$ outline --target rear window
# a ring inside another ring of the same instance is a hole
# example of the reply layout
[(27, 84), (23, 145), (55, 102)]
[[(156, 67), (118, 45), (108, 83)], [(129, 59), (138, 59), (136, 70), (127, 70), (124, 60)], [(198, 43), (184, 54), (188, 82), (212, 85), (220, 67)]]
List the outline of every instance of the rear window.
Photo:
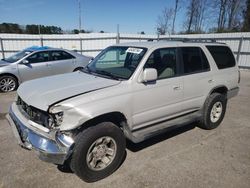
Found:
[(223, 69), (233, 67), (235, 66), (235, 60), (234, 56), (232, 52), (228, 47), (224, 46), (206, 46), (209, 51), (211, 54), (214, 60), (217, 65), (218, 69)]
[(64, 51), (52, 51), (51, 54), (51, 59), (52, 61), (61, 60), (72, 59), (75, 57), (70, 54)]

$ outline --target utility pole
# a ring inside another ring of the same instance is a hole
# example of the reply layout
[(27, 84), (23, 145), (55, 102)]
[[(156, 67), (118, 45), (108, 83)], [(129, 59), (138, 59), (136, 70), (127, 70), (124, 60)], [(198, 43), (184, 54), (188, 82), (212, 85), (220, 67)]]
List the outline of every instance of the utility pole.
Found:
[(40, 29), (40, 25), (38, 25), (38, 34), (40, 35), (41, 34)]
[(120, 37), (119, 24), (117, 24), (117, 31), (116, 44), (119, 44), (120, 42)]
[(79, 34), (81, 31), (81, 0), (78, 0), (79, 12)]

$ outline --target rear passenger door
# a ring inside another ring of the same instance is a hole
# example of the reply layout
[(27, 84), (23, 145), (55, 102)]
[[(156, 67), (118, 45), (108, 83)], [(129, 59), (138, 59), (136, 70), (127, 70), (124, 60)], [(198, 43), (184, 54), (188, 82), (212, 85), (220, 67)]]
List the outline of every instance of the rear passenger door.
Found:
[(204, 54), (203, 50), (199, 47), (182, 47), (181, 49), (181, 53), (182, 71), (184, 83), (184, 94), (183, 103), (182, 108), (183, 106), (183, 111), (188, 112), (196, 111), (196, 110), (200, 109), (203, 105), (208, 93), (209, 93), (214, 86), (214, 83), (213, 76), (210, 70), (210, 66), (205, 54)]
[(53, 75), (57, 74), (61, 74), (69, 72), (73, 72), (75, 63), (75, 57), (72, 55), (62, 50), (58, 50), (54, 51), (50, 51), (50, 60), (49, 65), (51, 72)]

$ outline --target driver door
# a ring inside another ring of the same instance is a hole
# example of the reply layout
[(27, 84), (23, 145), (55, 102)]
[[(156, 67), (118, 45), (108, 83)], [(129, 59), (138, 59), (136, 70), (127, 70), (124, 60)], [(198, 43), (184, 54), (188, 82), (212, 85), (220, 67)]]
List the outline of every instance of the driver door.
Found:
[(182, 111), (183, 89), (183, 79), (179, 75), (179, 68), (177, 52), (177, 48), (167, 48), (163, 49), (159, 49), (154, 51), (149, 58), (143, 68), (152, 68), (156, 69), (158, 74), (158, 78), (155, 82), (151, 83), (140, 83), (136, 82), (133, 87), (133, 131), (144, 127), (153, 126), (160, 122), (166, 121)]
[(19, 74), (22, 82), (34, 79), (51, 75), (51, 71), (48, 65), (49, 61), (49, 52), (45, 51), (41, 52), (37, 52), (31, 55), (24, 60), (27, 60), (27, 63), (22, 63), (22, 62), (18, 64)]

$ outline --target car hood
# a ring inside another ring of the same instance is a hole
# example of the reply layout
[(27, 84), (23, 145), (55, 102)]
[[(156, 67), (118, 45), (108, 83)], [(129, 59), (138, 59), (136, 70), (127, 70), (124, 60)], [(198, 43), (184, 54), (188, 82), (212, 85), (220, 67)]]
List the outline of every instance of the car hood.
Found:
[(37, 79), (25, 82), (19, 86), (17, 92), (21, 99), (27, 103), (27, 104), (42, 110), (47, 111), (49, 106), (56, 103), (70, 98), (76, 96), (93, 91), (109, 87), (120, 83), (120, 81), (99, 77), (78, 71), (76, 72), (70, 73), (53, 76)]
[(1, 60), (0, 61), (0, 67), (7, 66), (11, 64), (5, 61)]

